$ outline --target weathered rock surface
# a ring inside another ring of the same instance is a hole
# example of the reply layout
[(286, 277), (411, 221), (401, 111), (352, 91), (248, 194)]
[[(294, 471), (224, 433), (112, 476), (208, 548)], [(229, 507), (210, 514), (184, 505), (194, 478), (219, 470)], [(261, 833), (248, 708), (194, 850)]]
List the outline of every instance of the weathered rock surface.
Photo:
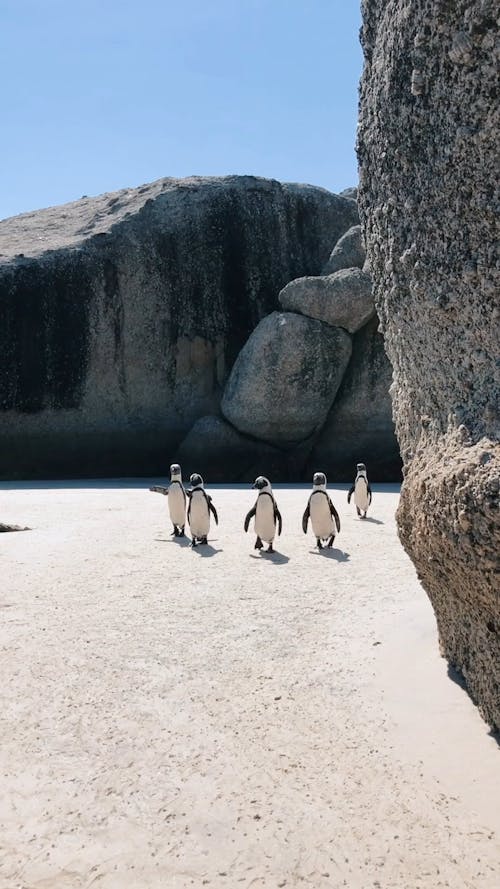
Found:
[(340, 194), (343, 197), (348, 198), (354, 201), (357, 201), (357, 197), (358, 191), (357, 187), (351, 186), (341, 191)]
[(284, 458), (282, 452), (263, 442), (243, 436), (233, 427), (219, 416), (210, 415), (198, 419), (180, 445), (177, 453), (186, 479), (194, 471), (200, 472), (206, 481), (223, 483), (230, 479), (234, 481), (252, 481), (259, 473), (275, 479), (282, 478)]
[(198, 417), (218, 412), (222, 390), (236, 356), (259, 320), (276, 306), (276, 294), (292, 278), (307, 274), (319, 274), (337, 238), (359, 220), (355, 203), (318, 188), (247, 177), (166, 180), (0, 221), (0, 476), (44, 476), (160, 473), (170, 461), (169, 456)]
[(304, 440), (321, 427), (332, 404), (351, 354), (351, 338), (345, 331), (296, 314), (275, 312), (262, 320), (250, 337), (236, 360), (224, 392), (221, 406), (224, 416), (240, 431), (276, 445), (287, 447)]
[(342, 269), (346, 269), (356, 267), (362, 269), (366, 260), (366, 252), (362, 241), (361, 226), (357, 225), (350, 228), (339, 240), (333, 249), (327, 262), (322, 271), (322, 275), (330, 275)]
[(498, 108), (491, 99), (497, 93), (497, 6), (488, 0), (460, 0), (456, 2), (364, 0), (362, 39), (365, 56), (359, 129), (360, 205), (377, 306), (394, 375), (393, 397), (396, 426), (405, 466), (405, 479), (398, 519), (402, 540), (415, 565), (436, 612), (443, 653), (465, 678), (470, 692), (489, 723), (500, 728), (500, 588), (497, 571), (500, 534), (498, 502), (500, 447), (498, 339), (498, 209), (494, 184), (497, 178)]
[(284, 310), (300, 313), (354, 333), (364, 325), (375, 313), (370, 276), (358, 268), (348, 268), (326, 276), (305, 276), (292, 281), (279, 293), (279, 301)]
[(29, 530), (29, 528), (10, 524), (0, 523), (0, 533), (14, 532), (21, 531)]
[(392, 409), (389, 391), (392, 379), (392, 369), (384, 349), (383, 337), (378, 331), (378, 319), (374, 318), (353, 337), (352, 356), (336, 398), (323, 429), (312, 451), (308, 464), (308, 475), (318, 470), (324, 471), (331, 480), (348, 481), (354, 478), (357, 461), (366, 463), (371, 481), (396, 481), (401, 475), (401, 461), (392, 418)]

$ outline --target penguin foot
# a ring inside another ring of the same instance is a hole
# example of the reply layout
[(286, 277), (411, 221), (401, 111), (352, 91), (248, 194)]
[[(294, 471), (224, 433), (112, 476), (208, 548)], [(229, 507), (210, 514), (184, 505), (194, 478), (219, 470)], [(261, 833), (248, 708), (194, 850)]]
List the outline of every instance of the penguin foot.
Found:
[(198, 542), (194, 537), (191, 542), (191, 547), (193, 548), (197, 546)]
[(175, 525), (171, 533), (171, 536), (178, 536), (178, 531), (176, 526)]
[(255, 544), (254, 549), (260, 550), (263, 548), (263, 544), (260, 538), (261, 537), (257, 537)]
[(184, 537), (185, 535), (184, 527), (178, 529), (178, 536), (180, 537)]
[(317, 544), (316, 542), (317, 548), (321, 550), (323, 547), (322, 543), (320, 539), (321, 538), (317, 538)]
[(266, 552), (269, 553), (273, 553), (276, 551), (273, 548), (272, 542), (271, 545), (270, 543)]
[(328, 548), (332, 548), (335, 537), (335, 535), (332, 535), (329, 539), (327, 545)]
[(208, 543), (207, 536), (203, 536), (205, 537), (200, 538), (199, 543), (202, 544), (207, 545)]
[(360, 518), (362, 519), (366, 519), (366, 514), (367, 516), (366, 511), (362, 516), (360, 513)]
[(361, 516), (361, 510), (357, 507), (356, 506), (357, 512), (357, 514), (360, 518)]

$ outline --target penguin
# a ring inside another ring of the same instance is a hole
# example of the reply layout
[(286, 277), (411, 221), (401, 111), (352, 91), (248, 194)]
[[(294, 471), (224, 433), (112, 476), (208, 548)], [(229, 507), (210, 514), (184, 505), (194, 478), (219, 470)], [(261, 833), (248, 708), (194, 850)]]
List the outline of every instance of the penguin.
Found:
[(198, 543), (205, 544), (209, 543), (207, 539), (210, 526), (210, 511), (213, 515), (217, 526), (218, 524), (218, 518), (216, 510), (212, 502), (212, 498), (205, 492), (203, 478), (197, 473), (193, 473), (190, 477), (190, 482), (193, 488), (186, 493), (189, 498), (187, 517), (191, 532), (192, 540), (191, 546), (196, 547)]
[(327, 547), (331, 548), (335, 538), (335, 526), (340, 533), (340, 521), (339, 516), (326, 490), (327, 479), (325, 474), (321, 472), (316, 472), (313, 477), (313, 491), (310, 495), (306, 509), (303, 515), (302, 524), (303, 530), (306, 534), (309, 517), (319, 550), (323, 548), (322, 541), (327, 541)]
[(354, 493), (354, 500), (358, 516), (362, 519), (366, 518), (368, 508), (372, 500), (372, 493), (371, 488), (368, 482), (366, 467), (364, 463), (357, 463), (357, 474), (354, 483), (348, 493), (347, 500), (349, 504), (353, 493)]
[(180, 464), (172, 464), (170, 467), (170, 483), (169, 487), (159, 486), (150, 487), (150, 491), (161, 493), (168, 497), (168, 505), (170, 517), (173, 525), (172, 535), (178, 537), (184, 536), (186, 505), (186, 493), (182, 481), (182, 474)]
[(253, 485), (259, 492), (255, 505), (248, 513), (245, 518), (244, 525), (245, 532), (247, 532), (251, 518), (255, 516), (254, 526), (256, 537), (255, 549), (261, 550), (263, 547), (263, 541), (268, 544), (267, 552), (273, 553), (273, 543), (277, 527), (280, 536), (282, 528), (282, 518), (272, 491), (271, 485), (268, 479), (260, 475), (255, 481)]

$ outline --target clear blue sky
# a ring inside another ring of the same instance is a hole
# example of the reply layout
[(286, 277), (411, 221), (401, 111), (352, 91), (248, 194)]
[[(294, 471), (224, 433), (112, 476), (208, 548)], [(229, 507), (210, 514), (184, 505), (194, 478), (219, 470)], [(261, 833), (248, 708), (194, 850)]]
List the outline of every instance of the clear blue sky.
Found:
[(2, 131), (0, 165), (0, 218), (90, 195), (136, 185), (166, 176), (252, 174), (316, 184), (338, 191), (357, 182), (354, 148), (361, 52), (358, 42), (360, 19), (358, 0), (0, 0), (0, 86)]

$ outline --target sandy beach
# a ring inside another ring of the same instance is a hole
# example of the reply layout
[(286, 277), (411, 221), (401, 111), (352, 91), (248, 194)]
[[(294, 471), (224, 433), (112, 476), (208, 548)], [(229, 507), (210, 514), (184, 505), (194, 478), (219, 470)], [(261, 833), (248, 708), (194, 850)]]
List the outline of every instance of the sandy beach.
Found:
[(500, 884), (500, 781), (498, 745), (463, 689), (447, 675), (447, 663), (440, 658), (432, 609), (397, 538), (394, 516), (398, 486), (376, 486), (369, 520), (361, 523), (346, 502), (346, 485), (332, 488), (343, 526), (333, 551), (316, 552), (312, 532), (305, 538), (300, 524), (309, 488), (276, 487), (284, 528), (274, 557), (254, 552), (254, 536), (243, 532), (243, 518), (255, 499), (251, 488), (209, 488), (220, 517), (206, 547), (195, 550), (170, 536), (166, 498), (148, 491), (149, 481), (2, 485), (0, 519), (33, 530), (0, 535), (0, 633), (1, 719), (0, 889), (182, 889), (186, 887), (356, 889), (497, 889)]

